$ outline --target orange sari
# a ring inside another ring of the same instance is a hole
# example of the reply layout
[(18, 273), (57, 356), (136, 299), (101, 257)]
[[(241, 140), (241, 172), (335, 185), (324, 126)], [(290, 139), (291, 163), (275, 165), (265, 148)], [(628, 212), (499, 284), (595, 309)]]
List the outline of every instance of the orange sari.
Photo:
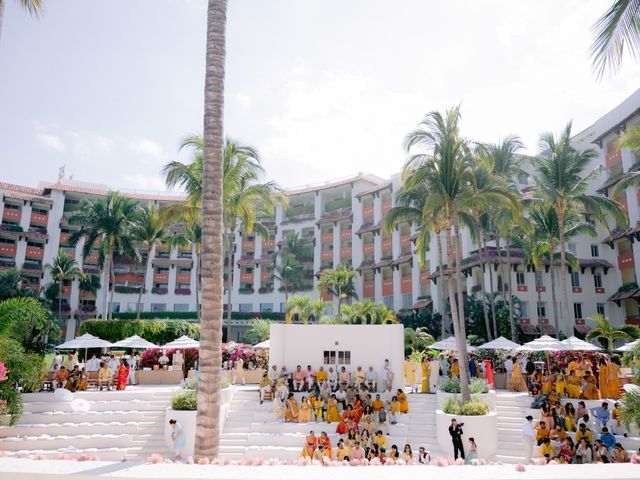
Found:
[(117, 390), (125, 390), (130, 370), (130, 367), (126, 367), (121, 364), (118, 369), (116, 374)]

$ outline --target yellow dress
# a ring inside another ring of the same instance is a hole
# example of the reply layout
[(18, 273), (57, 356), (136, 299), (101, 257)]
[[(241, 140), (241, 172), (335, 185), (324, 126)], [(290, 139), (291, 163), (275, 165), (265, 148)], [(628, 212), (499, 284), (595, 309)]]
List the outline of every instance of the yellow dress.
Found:
[(305, 444), (303, 447), (301, 454), (301, 457), (306, 458), (312, 458), (314, 452), (313, 448)]
[(327, 381), (327, 377), (328, 375), (326, 371), (324, 370), (320, 371), (318, 371), (316, 375), (316, 379), (319, 385)]
[(329, 423), (338, 422), (342, 421), (338, 411), (338, 403), (336, 399), (330, 399), (328, 405), (327, 413), (327, 417), (326, 421)]
[(285, 402), (285, 422), (298, 422), (299, 408), (295, 397), (292, 397)]
[(597, 400), (601, 398), (600, 392), (595, 383), (595, 377), (589, 376), (587, 379), (587, 386), (583, 394), (586, 399), (591, 400)]
[(569, 415), (565, 415), (564, 417), (564, 421), (566, 430), (571, 432), (575, 430), (574, 417), (573, 417)]
[(319, 398), (315, 400), (314, 407), (314, 412), (316, 421), (323, 421), (324, 419), (324, 415), (323, 410), (325, 406), (325, 401)]
[(580, 398), (581, 394), (580, 381), (576, 375), (567, 377), (567, 383), (566, 387), (569, 398)]
[(307, 423), (311, 421), (311, 405), (308, 400), (304, 399), (306, 400), (302, 401), (299, 410), (298, 418), (298, 422), (303, 423)]
[(424, 393), (428, 393), (429, 387), (429, 378), (430, 372), (428, 363), (424, 362), (421, 365), (421, 371), (422, 379), (421, 392)]
[(508, 385), (508, 390), (523, 392), (527, 391), (527, 387), (522, 375), (520, 367), (518, 363), (514, 362), (512, 375)]
[(562, 397), (566, 395), (565, 391), (567, 388), (567, 383), (564, 377), (565, 376), (559, 375), (557, 380), (556, 381), (555, 390), (556, 394), (560, 397)]
[(389, 408), (391, 413), (396, 414), (398, 414), (400, 411), (400, 402), (398, 401), (392, 401)]
[(541, 389), (543, 394), (548, 395), (552, 391), (553, 385), (553, 377), (552, 375), (542, 376), (542, 384)]
[(454, 362), (451, 366), (450, 368), (451, 376), (452, 378), (456, 378), (459, 377), (459, 373), (460, 371), (458, 362)]
[[(603, 397), (615, 399), (619, 398), (619, 393), (620, 383), (619, 378), (621, 373), (620, 368), (616, 363), (610, 361), (607, 366), (607, 395), (602, 395)], [(601, 388), (602, 391), (602, 385)]]
[(346, 448), (337, 448), (335, 454), (336, 456), (336, 460), (344, 460), (345, 457), (348, 456), (348, 453)]
[(403, 392), (399, 392), (397, 395), (399, 403), (400, 403), (400, 412), (403, 413), (408, 413), (409, 407), (409, 405), (407, 395)]
[(574, 361), (570, 362), (567, 368), (567, 375), (570, 375), (570, 372), (573, 371), (577, 372), (579, 368), (579, 364), (577, 361), (573, 360)]

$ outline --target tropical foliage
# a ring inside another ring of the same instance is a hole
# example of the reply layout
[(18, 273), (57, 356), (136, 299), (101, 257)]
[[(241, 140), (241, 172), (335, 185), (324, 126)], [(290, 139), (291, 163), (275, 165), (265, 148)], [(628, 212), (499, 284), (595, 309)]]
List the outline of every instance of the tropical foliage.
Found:
[(185, 335), (195, 339), (200, 339), (200, 324), (194, 323), (183, 320), (97, 320), (85, 320), (80, 327), (79, 334), (88, 333), (111, 342), (116, 342), (134, 335), (137, 335), (157, 345), (162, 345), (174, 340), (179, 337)]
[(318, 281), (317, 286), (320, 291), (328, 291), (334, 296), (337, 301), (337, 313), (336, 318), (341, 319), (341, 311), (343, 302), (349, 298), (358, 298), (352, 280), (358, 276), (358, 272), (348, 268), (345, 264), (341, 263), (334, 269), (328, 269), (323, 271)]
[(640, 338), (640, 328), (634, 325), (626, 324), (619, 326), (614, 326), (604, 315), (598, 314), (594, 314), (590, 318), (597, 326), (586, 334), (586, 340), (589, 341), (596, 339), (600, 342), (603, 348), (611, 354), (614, 349), (614, 344), (615, 340), (632, 340)]
[(254, 318), (251, 322), (250, 328), (245, 331), (243, 335), (244, 339), (249, 342), (253, 344), (259, 343), (268, 339), (270, 335), (270, 327), (272, 322), (268, 320), (260, 318)]

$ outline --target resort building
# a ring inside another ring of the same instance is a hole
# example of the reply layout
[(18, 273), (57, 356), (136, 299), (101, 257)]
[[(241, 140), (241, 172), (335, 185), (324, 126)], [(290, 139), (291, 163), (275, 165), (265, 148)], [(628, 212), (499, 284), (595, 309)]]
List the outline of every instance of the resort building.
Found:
[[(287, 191), (287, 208), (278, 207), (273, 218), (261, 220), (269, 230), (269, 238), (236, 231), (232, 281), (232, 311), (258, 315), (268, 312), (283, 312), (285, 301), (284, 285), (274, 275), (274, 254), (294, 231), (309, 244), (310, 254), (302, 259), (304, 281), (293, 294), (307, 294), (333, 302), (331, 292), (317, 292), (317, 281), (322, 271), (343, 263), (360, 272), (355, 284), (358, 299), (380, 301), (393, 310), (430, 308), (440, 311), (438, 288), (447, 288), (439, 282), (437, 247), (434, 236), (423, 270), (415, 253), (416, 225), (402, 224), (388, 234), (382, 227), (383, 216), (393, 207), (395, 194), (401, 186), (399, 174), (385, 180), (370, 174), (360, 173), (352, 177), (319, 185)], [(81, 202), (107, 195), (108, 186), (61, 179), (56, 182), (29, 187), (0, 182), (0, 268), (17, 267), (23, 275), (25, 284), (38, 288), (51, 282), (46, 266), (61, 248), (73, 255), (84, 272), (102, 276), (98, 264), (98, 251), (82, 259), (82, 242), (74, 247), (68, 241), (75, 227), (68, 224), (69, 212)], [(603, 313), (616, 323), (640, 323), (640, 289), (636, 283), (640, 266), (640, 211), (638, 190), (633, 187), (618, 199), (629, 212), (630, 228), (609, 233), (600, 225), (597, 237), (577, 237), (568, 241), (567, 250), (577, 256), (579, 267), (569, 273), (568, 309), (563, 308), (559, 277), (556, 283), (559, 312), (568, 311), (570, 316), (560, 314), (559, 327), (566, 335), (583, 334), (589, 329), (586, 318), (596, 312)], [(499, 253), (492, 239), (483, 263), (494, 266), (490, 279), (490, 268), (483, 268), (488, 292), (491, 279), (494, 291), (500, 293), (502, 286), (520, 300), (520, 322), (523, 333), (533, 335), (539, 333), (541, 322), (545, 333), (555, 333), (548, 265), (537, 274), (524, 266), (522, 253), (512, 248), (509, 268), (498, 269), (498, 263), (507, 264), (504, 241)], [(142, 298), (142, 312), (155, 312), (160, 319), (164, 312), (196, 312), (195, 249), (162, 246), (140, 254), (152, 256)], [(573, 138), (578, 149), (595, 148), (599, 153), (592, 166), (603, 170), (590, 188), (607, 196), (621, 174), (637, 168), (635, 155), (630, 149), (616, 150), (614, 145), (617, 134), (629, 126), (640, 123), (640, 95), (639, 91)], [(95, 294), (81, 290), (78, 281), (64, 281), (61, 294), (66, 336), (71, 338), (84, 318), (104, 317), (106, 288), (100, 288)], [(137, 264), (126, 258), (116, 257), (115, 262), (113, 312), (135, 312), (145, 264)], [(465, 232), (462, 241), (466, 292), (478, 292), (482, 270), (477, 246)], [(227, 340), (240, 340), (250, 320), (233, 320), (224, 326)], [(175, 203), (184, 200), (178, 195), (151, 195), (127, 194), (141, 202)], [(523, 173), (515, 180), (525, 196), (533, 186), (531, 176)], [(508, 272), (508, 278), (502, 278), (500, 271)]]

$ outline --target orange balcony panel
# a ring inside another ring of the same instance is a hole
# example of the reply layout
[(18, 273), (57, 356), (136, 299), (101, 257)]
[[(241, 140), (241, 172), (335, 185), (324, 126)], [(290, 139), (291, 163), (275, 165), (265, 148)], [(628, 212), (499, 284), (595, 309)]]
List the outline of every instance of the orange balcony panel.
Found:
[(582, 288), (580, 287), (572, 287), (572, 293), (582, 293)]
[(634, 267), (635, 265), (634, 255), (632, 251), (619, 255), (618, 258), (618, 265), (620, 269), (629, 268)]
[(75, 248), (71, 247), (62, 247), (61, 250), (68, 255), (75, 258)]
[(368, 244), (364, 244), (363, 247), (363, 253), (366, 254), (373, 254), (375, 249), (375, 245), (374, 243), (370, 243)]
[(420, 283), (423, 284), (428, 283), (430, 273), (428, 272), (421, 272), (420, 277)]
[(80, 290), (79, 294), (80, 298), (87, 299), (95, 299), (96, 297), (95, 293), (87, 291)]
[(269, 272), (261, 272), (260, 278), (261, 280), (261, 282), (267, 282), (271, 280), (273, 276), (273, 274)]
[(62, 294), (66, 296), (67, 296), (71, 295), (72, 287), (69, 285), (63, 285), (62, 288)]
[(621, 153), (619, 149), (618, 150), (612, 141), (606, 147), (607, 153), (605, 158), (607, 167), (610, 167), (618, 164), (622, 161), (621, 157)]
[(411, 235), (409, 234), (405, 234), (407, 235), (402, 235), (400, 238), (400, 245), (402, 246), (406, 246), (411, 244)]
[(116, 282), (130, 282), (141, 283), (142, 279), (142, 275), (138, 275), (130, 273), (127, 273), (123, 274), (116, 274), (115, 277)]
[(246, 241), (242, 241), (242, 250), (243, 252), (248, 251), (255, 251), (255, 241), (248, 241), (244, 240)]
[(341, 259), (350, 258), (352, 255), (352, 248), (350, 247), (343, 247), (345, 248), (341, 248), (340, 253)]
[(179, 274), (176, 274), (176, 283), (190, 283), (191, 279), (191, 274), (182, 273), (184, 274), (177, 273)]
[(240, 275), (240, 279), (241, 283), (253, 283), (254, 279), (254, 274), (252, 273), (241, 273)]
[(410, 275), (406, 275), (406, 276), (401, 277), (401, 293), (405, 294), (408, 293), (412, 293), (412, 279)]
[(29, 258), (42, 259), (44, 256), (44, 250), (43, 248), (33, 247), (27, 247), (26, 250), (26, 257)]
[(347, 240), (351, 239), (352, 235), (352, 230), (350, 229), (346, 230), (341, 230), (340, 233), (340, 239), (343, 240)]
[(31, 224), (35, 224), (46, 225), (48, 222), (48, 214), (31, 213), (31, 217), (30, 220)]
[(385, 296), (389, 296), (393, 295), (393, 280), (383, 280), (382, 285), (382, 295)]
[(271, 239), (269, 240), (263, 240), (262, 242), (262, 246), (263, 250), (266, 249), (274, 249), (275, 247), (275, 239)]
[(375, 297), (375, 282), (373, 281), (368, 281), (370, 282), (365, 282), (363, 285), (363, 294), (365, 298), (371, 298)]
[(522, 285), (517, 285), (517, 291), (520, 292), (527, 292), (528, 290), (528, 289), (527, 285), (524, 285), (520, 284)]
[(374, 217), (374, 208), (372, 205), (371, 207), (367, 207), (363, 208), (363, 216), (365, 219)]
[(384, 200), (382, 203), (382, 212), (385, 213), (391, 209), (392, 205), (392, 204), (391, 200)]
[(605, 293), (605, 289), (601, 287), (596, 287), (595, 289), (595, 293), (599, 294), (603, 294)]
[(628, 317), (625, 321), (626, 324), (630, 324), (638, 326), (640, 326), (640, 317)]
[(390, 238), (388, 239), (383, 239), (382, 244), (382, 248), (383, 252), (387, 251), (392, 249), (392, 239)]
[(155, 273), (153, 277), (153, 281), (159, 283), (168, 283), (169, 279), (169, 274), (167, 273)]
[(321, 292), (321, 296), (322, 300), (327, 301), (332, 301), (333, 297), (332, 293), (328, 291), (324, 290), (326, 291)]
[(331, 232), (327, 233), (322, 233), (321, 238), (321, 242), (324, 243), (333, 243), (333, 233)]
[(96, 253), (91, 253), (85, 257), (84, 262), (86, 264), (97, 265), (98, 263), (98, 254)]
[(537, 286), (536, 289), (537, 292), (546, 292), (546, 287), (544, 286)]
[(21, 218), (21, 210), (9, 209), (4, 209), (3, 212), (3, 220), (15, 221), (19, 222)]
[(60, 236), (60, 245), (68, 245), (71, 237), (71, 234), (69, 233), (61, 233)]
[(17, 251), (17, 247), (16, 245), (6, 244), (0, 244), (0, 254), (2, 255), (15, 256)]
[(321, 252), (321, 260), (325, 260), (328, 261), (333, 260), (333, 251), (331, 250), (326, 250)]

